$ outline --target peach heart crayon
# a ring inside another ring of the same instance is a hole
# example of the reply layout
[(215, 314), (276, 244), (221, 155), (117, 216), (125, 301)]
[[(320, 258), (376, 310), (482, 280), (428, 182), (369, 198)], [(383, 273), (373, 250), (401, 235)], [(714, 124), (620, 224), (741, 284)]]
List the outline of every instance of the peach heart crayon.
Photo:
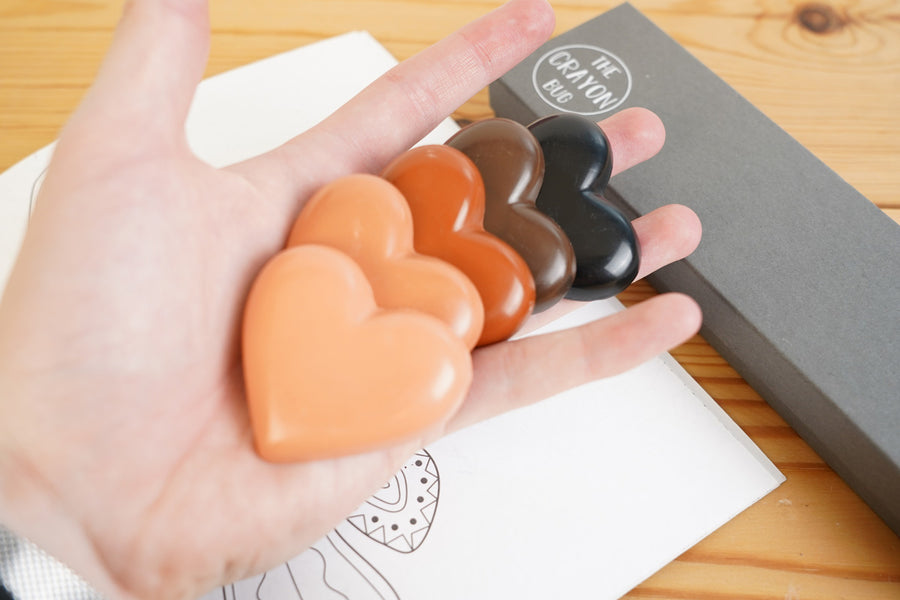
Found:
[(257, 450), (262, 458), (275, 462), (305, 461), (365, 452), (409, 440), (451, 414), (464, 399), (472, 379), (471, 355), (466, 345), (438, 318), (418, 311), (384, 309), (376, 306), (373, 290), (361, 267), (349, 256), (332, 247), (308, 244), (283, 249), (267, 262), (254, 281), (245, 307), (242, 342), (244, 374), (250, 418)]
[(594, 300), (613, 296), (626, 288), (636, 277), (639, 265), (639, 250), (636, 235), (628, 219), (601, 196), (612, 172), (612, 158), (607, 137), (593, 120), (573, 114), (557, 114), (537, 120), (528, 127), (540, 144), (544, 155), (545, 169), (542, 188), (536, 202), (538, 208), (557, 222), (566, 233), (574, 249), (577, 264), (575, 280), (566, 297), (577, 300)]
[(484, 188), (478, 169), (462, 152), (445, 145), (432, 145), (415, 148), (399, 156), (384, 171), (383, 176), (401, 191), (409, 204), (413, 217), (414, 247), (417, 252), (443, 259), (461, 270), (477, 287), (484, 309), (484, 327), (477, 345), (484, 345), (506, 339), (516, 331), (533, 310), (535, 294), (534, 282), (526, 263), (509, 245), (483, 229), (484, 203)]
[(535, 203), (543, 181), (544, 161), (540, 145), (528, 129), (515, 121), (497, 118), (478, 121), (464, 128), (447, 141), (447, 145), (457, 148), (469, 157), (480, 170), (485, 190), (485, 205), (484, 228), (509, 244), (525, 261), (534, 279), (536, 296), (534, 312), (539, 312), (555, 304), (568, 292), (574, 280), (576, 267), (574, 250), (565, 233), (556, 222), (536, 208)]
[(413, 218), (407, 202), (399, 190), (383, 179), (374, 175), (354, 174), (337, 179), (320, 189), (306, 204), (294, 223), (287, 245), (320, 244), (337, 248), (355, 260), (364, 271), (373, 289), (377, 306), (391, 309), (408, 308), (431, 314), (445, 322), (471, 349), (480, 337), (483, 323), (483, 309), (478, 291), (464, 273), (442, 260), (413, 252)]

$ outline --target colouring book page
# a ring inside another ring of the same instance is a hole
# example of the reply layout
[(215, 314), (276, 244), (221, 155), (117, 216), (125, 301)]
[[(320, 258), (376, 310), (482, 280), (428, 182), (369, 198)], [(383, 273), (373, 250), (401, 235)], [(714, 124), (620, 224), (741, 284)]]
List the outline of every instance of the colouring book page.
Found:
[[(748, 438), (670, 356), (663, 355), (617, 377), (595, 382), (451, 435), (412, 457), (394, 479), (310, 550), (265, 575), (242, 581), (207, 595), (203, 600), (433, 599), (562, 598), (616, 599), (783, 482), (783, 477)], [(622, 309), (617, 299), (591, 303), (535, 333), (582, 324)]]
[[(384, 487), (308, 551), (268, 573), (215, 590), (203, 599), (344, 599), (617, 598), (780, 484), (783, 477), (758, 449), (671, 357), (664, 354), (625, 374), (588, 385), (456, 433), (417, 453)], [(215, 165), (234, 163), (269, 149), (317, 123), (396, 61), (367, 33), (351, 33), (267, 59), (203, 81), (188, 120), (188, 138), (197, 155)], [(53, 146), (47, 146), (0, 175), (0, 287), (4, 285), (26, 227)], [(596, 319), (622, 308), (616, 299), (590, 303), (543, 329), (561, 328)], [(457, 129), (447, 120), (424, 141), (440, 144)]]

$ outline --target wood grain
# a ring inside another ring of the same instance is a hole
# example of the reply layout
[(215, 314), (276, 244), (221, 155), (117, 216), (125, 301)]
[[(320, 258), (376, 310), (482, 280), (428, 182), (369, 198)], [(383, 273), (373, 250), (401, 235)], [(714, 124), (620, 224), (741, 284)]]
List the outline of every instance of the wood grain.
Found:
[[(634, 0), (637, 7), (895, 220), (900, 218), (900, 2), (880, 0), (838, 0), (816, 3), (763, 0)], [(634, 599), (900, 599), (900, 541), (703, 339), (696, 337), (672, 353), (787, 476), (786, 483), (628, 594)], [(117, 20), (122, 3), (103, 0), (0, 0), (0, 171), (53, 140), (93, 78)], [(213, 35), (207, 75), (214, 74), (268, 55), (354, 29), (366, 29), (402, 60), (499, 4), (495, 1), (411, 0), (215, 0), (211, 12)], [(554, 1), (560, 33), (617, 4), (588, 0)], [(457, 118), (475, 120), (492, 114), (484, 90), (454, 113)], [(649, 286), (640, 282), (621, 295), (627, 305), (655, 294)]]

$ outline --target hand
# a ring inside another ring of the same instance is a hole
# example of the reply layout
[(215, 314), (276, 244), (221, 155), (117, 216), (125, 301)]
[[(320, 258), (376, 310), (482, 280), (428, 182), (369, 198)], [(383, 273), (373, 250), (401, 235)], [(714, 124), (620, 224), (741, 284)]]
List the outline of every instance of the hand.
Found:
[[(475, 381), (467, 401), (449, 421), (403, 445), (358, 456), (294, 465), (269, 465), (254, 454), (243, 391), (238, 348), (241, 311), (250, 284), (262, 264), (279, 249), (302, 203), (322, 184), (351, 172), (376, 172), (466, 100), (541, 44), (554, 28), (550, 6), (539, 0), (515, 0), (392, 70), (324, 123), (268, 154), (219, 171), (192, 156), (182, 128), (192, 96), (204, 68), (209, 33), (205, 0), (133, 0), (128, 6), (97, 81), (60, 136), (24, 245), (0, 306), (0, 520), (60, 558), (110, 597), (194, 598), (214, 586), (264, 570), (303, 550), (337, 523), (398, 469), (409, 454), (445, 433), (581, 383), (625, 370), (685, 340), (699, 328), (699, 311), (692, 301), (680, 295), (662, 295), (614, 316), (573, 331), (490, 346), (474, 352)], [(697, 218), (684, 207), (667, 207), (634, 222), (643, 252), (641, 276), (690, 252), (700, 239)], [(661, 123), (649, 112), (631, 109), (604, 121), (620, 171), (653, 155), (664, 141)]]

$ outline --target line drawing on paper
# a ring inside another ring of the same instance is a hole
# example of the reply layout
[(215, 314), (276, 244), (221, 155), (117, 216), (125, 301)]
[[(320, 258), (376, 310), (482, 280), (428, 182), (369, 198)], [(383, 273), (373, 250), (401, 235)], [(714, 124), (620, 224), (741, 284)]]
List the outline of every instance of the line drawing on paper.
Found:
[(348, 517), (347, 521), (371, 539), (405, 554), (413, 551), (421, 545), (430, 530), (437, 506), (439, 494), (439, 478), (436, 465), (430, 454), (423, 450), (413, 456), (383, 488), (358, 508), (356, 512)]
[[(222, 600), (400, 600), (400, 595), (368, 555), (375, 548), (382, 546), (403, 554), (412, 553), (420, 547), (429, 533), (436, 514), (440, 490), (440, 479), (436, 463), (430, 453), (423, 449), (413, 455), (389, 481), (351, 514), (342, 525), (330, 532), (301, 555), (258, 577), (234, 583), (221, 589)], [(365, 536), (354, 535), (356, 542), (351, 542), (347, 537), (354, 529)]]
[(31, 187), (31, 192), (29, 198), (29, 202), (28, 211), (26, 217), (26, 223), (30, 222), (30, 218), (33, 212), (37, 197), (38, 194), (42, 186), (50, 165), (46, 165), (41, 171), (35, 179)]

